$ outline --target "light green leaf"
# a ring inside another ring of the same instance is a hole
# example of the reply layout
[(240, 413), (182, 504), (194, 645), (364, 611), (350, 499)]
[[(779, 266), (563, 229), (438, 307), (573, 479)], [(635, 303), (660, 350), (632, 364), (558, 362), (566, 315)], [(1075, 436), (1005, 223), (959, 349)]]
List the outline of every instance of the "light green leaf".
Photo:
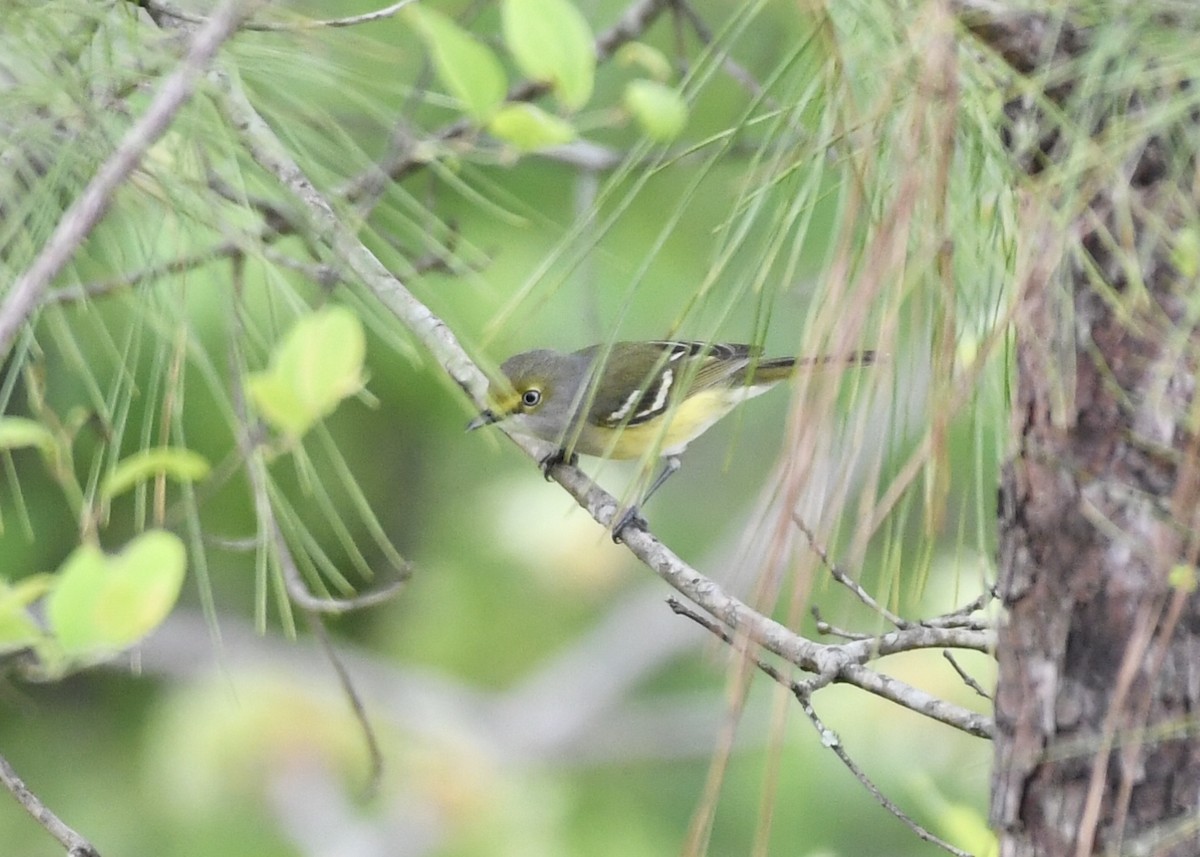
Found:
[(345, 307), (331, 306), (315, 312), (297, 322), (276, 349), (268, 369), (251, 375), (247, 382), (247, 393), (265, 420), (277, 430), (292, 437), (299, 437), (320, 419), (332, 412), (343, 399), (358, 392), (362, 388), (366, 343), (361, 321)]
[(34, 647), (44, 636), (37, 624), (26, 610), (10, 605), (0, 605), (0, 655)]
[(207, 460), (197, 453), (185, 448), (162, 447), (144, 450), (123, 459), (103, 482), (100, 491), (102, 497), (108, 500), (161, 473), (179, 482), (196, 482), (206, 477), (211, 469)]
[(1194, 228), (1188, 227), (1180, 230), (1175, 236), (1171, 253), (1171, 262), (1185, 278), (1195, 278), (1200, 272), (1200, 233)]
[(0, 654), (32, 647), (44, 639), (44, 633), (27, 609), (30, 604), (46, 592), (52, 579), (49, 575), (33, 575), (11, 585), (0, 579)]
[(446, 15), (425, 7), (414, 5), (406, 8), (406, 15), (424, 42), (431, 55), (437, 76), (450, 93), (462, 104), (465, 112), (478, 123), (485, 123), (506, 98), (507, 79), (503, 69), (494, 53)]
[(340, 400), (357, 392), (363, 385), (362, 375), (366, 346), (364, 330), (357, 316), (350, 310), (340, 306), (327, 306), (299, 320), (284, 339), (276, 354), (278, 370), (291, 379), (302, 403), (323, 415), (332, 411)]
[(668, 142), (678, 136), (686, 124), (688, 117), (688, 109), (680, 94), (674, 89), (658, 82), (647, 80), (635, 80), (627, 84), (623, 100), (626, 108), (636, 119), (650, 138), (659, 142)]
[(52, 453), (56, 445), (53, 434), (44, 426), (40, 423), (30, 419), (18, 417), (1, 417), (0, 422), (0, 449), (11, 449), (25, 447), (35, 447), (47, 453)]
[(524, 151), (531, 151), (569, 142), (577, 136), (574, 127), (569, 123), (544, 111), (535, 105), (527, 103), (517, 103), (504, 106), (494, 115), (488, 125), (488, 129), (492, 134)]
[(1183, 564), (1177, 564), (1169, 570), (1168, 581), (1170, 586), (1176, 589), (1180, 589), (1188, 593), (1196, 592), (1198, 584), (1197, 571), (1194, 566)]
[(504, 38), (511, 54), (522, 71), (532, 79), (550, 84), (558, 100), (570, 110), (577, 110), (587, 103), (592, 94), (596, 61), (593, 35), (585, 18), (569, 0), (504, 0), (501, 7)]
[(47, 616), (50, 628), (66, 656), (77, 660), (90, 661), (132, 645), (160, 624), (176, 603), (185, 576), (186, 554), (182, 541), (172, 533), (156, 530), (143, 533), (113, 557), (93, 545), (82, 545), (72, 552), (57, 573), (59, 579), (47, 599)]
[(632, 41), (620, 46), (614, 57), (615, 61), (622, 66), (634, 66), (639, 67), (652, 78), (657, 81), (664, 82), (669, 79), (672, 73), (672, 67), (666, 55), (658, 49), (643, 42)]
[(264, 420), (277, 431), (291, 438), (298, 438), (307, 432), (316, 421), (310, 409), (303, 404), (288, 378), (273, 370), (268, 370), (250, 375), (246, 382), (248, 396)]

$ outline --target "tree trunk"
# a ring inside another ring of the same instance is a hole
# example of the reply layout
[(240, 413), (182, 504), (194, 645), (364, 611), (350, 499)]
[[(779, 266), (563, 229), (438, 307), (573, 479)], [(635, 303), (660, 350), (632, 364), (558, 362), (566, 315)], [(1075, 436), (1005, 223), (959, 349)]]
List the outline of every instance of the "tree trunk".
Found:
[(1200, 743), (1196, 739), (1200, 701), (1200, 601), (1193, 590), (1200, 535), (1200, 441), (1196, 429), (1197, 293), (1196, 119), (1193, 110), (1164, 111), (1163, 105), (1191, 99), (1189, 82), (1162, 73), (1153, 54), (1135, 55), (1148, 42), (1128, 35), (1127, 55), (1096, 63), (1097, 32), (1076, 29), (1060, 16), (978, 14), (959, 5), (969, 29), (1029, 78), (1055, 81), (1040, 110), (1013, 103), (1007, 140), (1029, 178), (1024, 193), (1013, 416), (1014, 456), (1004, 470), (1000, 504), (1000, 595), (1008, 612), (999, 636), (992, 819), (1000, 836), (1002, 857), (1109, 854), (1200, 855)]

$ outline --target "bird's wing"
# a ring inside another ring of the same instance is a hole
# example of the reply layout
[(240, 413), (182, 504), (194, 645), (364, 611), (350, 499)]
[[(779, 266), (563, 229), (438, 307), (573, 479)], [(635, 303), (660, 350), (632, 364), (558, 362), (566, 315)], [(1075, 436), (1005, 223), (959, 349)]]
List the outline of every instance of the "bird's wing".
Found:
[[(593, 424), (615, 427), (641, 424), (654, 419), (668, 410), (685, 385), (692, 391), (718, 385), (744, 368), (760, 351), (752, 346), (683, 341), (651, 341), (643, 342), (617, 343), (606, 356), (604, 346), (593, 346), (578, 352), (591, 360), (604, 359), (604, 364), (597, 376), (587, 420)], [(604, 383), (613, 376), (623, 379), (621, 383)]]

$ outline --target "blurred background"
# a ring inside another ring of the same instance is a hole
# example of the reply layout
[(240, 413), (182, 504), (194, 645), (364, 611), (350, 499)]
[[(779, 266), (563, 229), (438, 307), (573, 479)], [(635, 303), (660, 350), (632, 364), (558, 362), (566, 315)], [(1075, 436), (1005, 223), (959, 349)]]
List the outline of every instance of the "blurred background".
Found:
[[(319, 282), (310, 235), (265, 235), (252, 199), (294, 208), (223, 119), (210, 80), (114, 204), (5, 368), (5, 412), (76, 425), (71, 466), (86, 487), (129, 452), (169, 440), (213, 462), (210, 479), (169, 489), (164, 525), (188, 543), (188, 576), (180, 604), (156, 632), (118, 660), (40, 684), (12, 670), (0, 684), (0, 751), (48, 805), (110, 855), (656, 855), (684, 853), (711, 811), (707, 855), (927, 855), (945, 852), (913, 835), (854, 779), (789, 694), (665, 603), (671, 593), (496, 430), (463, 433), (475, 406), (360, 282)], [(654, 532), (699, 571), (807, 636), (819, 639), (810, 608), (838, 627), (873, 634), (887, 627), (834, 582), (791, 520), (792, 509), (866, 590), (908, 619), (940, 614), (973, 600), (992, 577), (994, 494), (1006, 425), (1003, 326), (1011, 203), (987, 135), (993, 104), (984, 72), (960, 57), (964, 95), (932, 85), (929, 39), (947, 36), (929, 4), (711, 2), (657, 12), (637, 35), (687, 102), (687, 123), (674, 139), (653, 143), (622, 100), (637, 58), (600, 63), (592, 100), (568, 117), (577, 138), (548, 152), (526, 153), (481, 134), (436, 138), (461, 118), (411, 21), (402, 15), (349, 27), (243, 33), (227, 49), (222, 65), (364, 241), (486, 368), (523, 349), (664, 336), (760, 343), (771, 356), (878, 348), (885, 357), (873, 369), (817, 374), (746, 405), (690, 447), (682, 469), (645, 510)], [(170, 35), (133, 4), (55, 0), (0, 12), (9, 69), (0, 101), (11, 143), (44, 151), (57, 168), (7, 180), (14, 197), (4, 261), (9, 282), (174, 62)], [(411, 578), (388, 603), (325, 620), (377, 734), (385, 768), (372, 795), (366, 742), (331, 664), (285, 595), (239, 456), (230, 374), (265, 368), (277, 343), (310, 307), (349, 306), (366, 328), (365, 386), (294, 446), (274, 445), (268, 461), (272, 505), (310, 586), (340, 594), (332, 569), (359, 591), (385, 585), (411, 562)], [(852, 688), (828, 687), (812, 701), (823, 722), (886, 795), (933, 832), (968, 850), (984, 851), (990, 745)], [(33, 449), (11, 449), (0, 477), (0, 575), (11, 582), (57, 568), (79, 542), (80, 522), (55, 475)], [(991, 703), (966, 686), (938, 650), (885, 659), (880, 669), (944, 698), (986, 713)], [(341, 193), (399, 140), (429, 149), (364, 212)], [(157, 521), (146, 487), (114, 500), (98, 530), (111, 552)], [(0, 798), (0, 851), (27, 857), (63, 852), (13, 801)], [(514, 83), (496, 3), (434, 3), (498, 53)], [(286, 23), (370, 12), (362, 2), (276, 3), (263, 18)], [(637, 463), (583, 462), (618, 497), (641, 472)], [(641, 3), (577, 2), (596, 35)], [(991, 660), (966, 653), (959, 663), (989, 689)], [(237, 202), (213, 192), (215, 176), (239, 189)], [(211, 248), (237, 244), (241, 268)], [(120, 110), (94, 98), (101, 79)]]

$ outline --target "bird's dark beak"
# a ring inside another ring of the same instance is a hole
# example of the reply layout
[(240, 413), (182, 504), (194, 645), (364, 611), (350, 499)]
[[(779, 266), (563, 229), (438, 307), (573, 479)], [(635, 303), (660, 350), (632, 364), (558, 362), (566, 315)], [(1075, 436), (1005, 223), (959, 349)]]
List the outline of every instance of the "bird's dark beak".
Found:
[(466, 431), (472, 431), (481, 427), (497, 422), (500, 418), (490, 409), (482, 412), (476, 417), (470, 421), (466, 427)]

